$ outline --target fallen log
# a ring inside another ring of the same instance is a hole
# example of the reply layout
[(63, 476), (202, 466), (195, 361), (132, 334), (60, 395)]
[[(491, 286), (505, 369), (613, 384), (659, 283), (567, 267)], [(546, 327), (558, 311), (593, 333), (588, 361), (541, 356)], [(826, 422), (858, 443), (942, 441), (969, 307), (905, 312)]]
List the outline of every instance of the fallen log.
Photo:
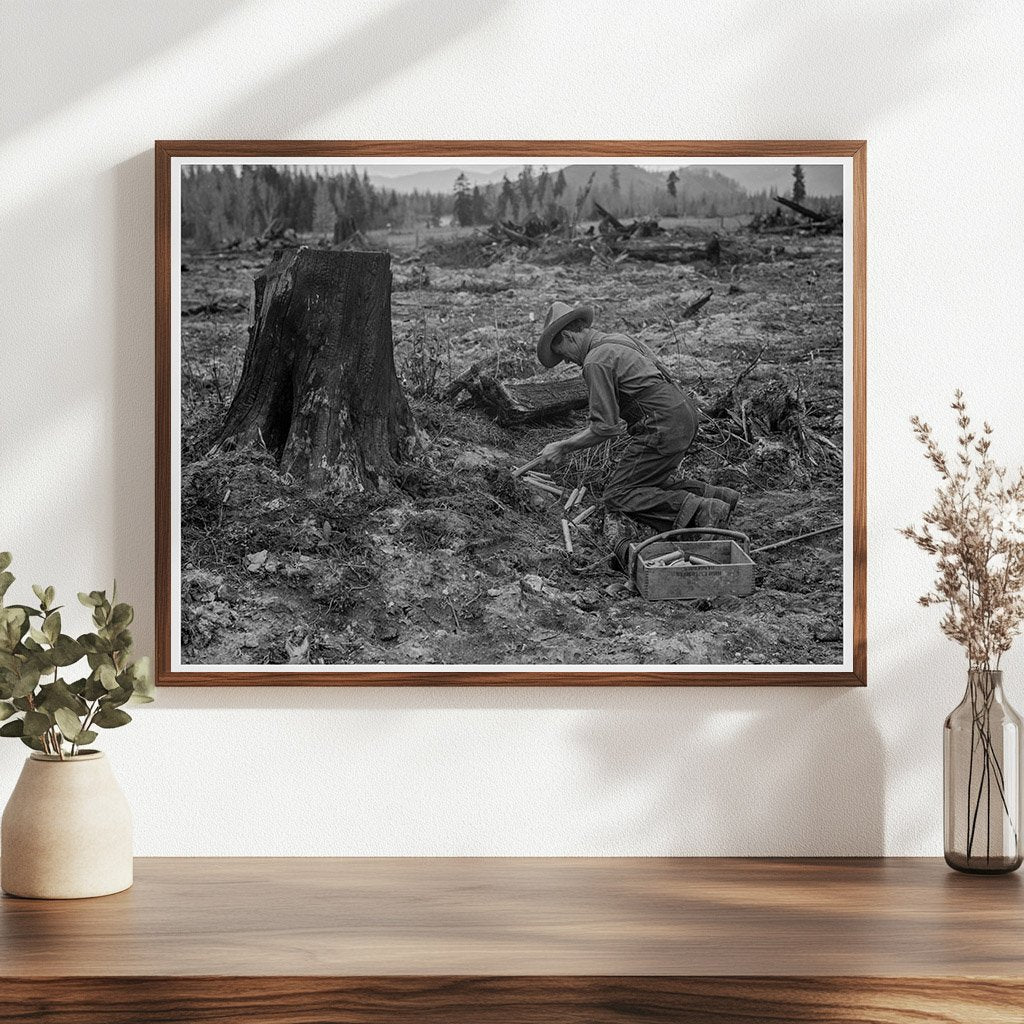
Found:
[(581, 378), (535, 379), (520, 381), (501, 381), (490, 375), (481, 373), (464, 385), (473, 398), (495, 416), (499, 424), (512, 426), (542, 421), (588, 407), (587, 387)]
[(497, 223), (497, 227), (505, 236), (515, 243), (529, 247), (535, 247), (539, 245), (538, 239), (514, 230), (501, 223)]
[(776, 196), (774, 198), (776, 202), (815, 222), (819, 223), (829, 220), (829, 216), (810, 209), (784, 197)]
[(632, 230), (626, 226), (613, 215), (598, 203), (594, 200), (593, 204), (595, 211), (616, 231), (624, 233), (628, 233)]
[(624, 253), (631, 258), (644, 261), (685, 263), (709, 258), (706, 247), (659, 241), (653, 243), (636, 240), (631, 240), (621, 246), (614, 246), (614, 252)]

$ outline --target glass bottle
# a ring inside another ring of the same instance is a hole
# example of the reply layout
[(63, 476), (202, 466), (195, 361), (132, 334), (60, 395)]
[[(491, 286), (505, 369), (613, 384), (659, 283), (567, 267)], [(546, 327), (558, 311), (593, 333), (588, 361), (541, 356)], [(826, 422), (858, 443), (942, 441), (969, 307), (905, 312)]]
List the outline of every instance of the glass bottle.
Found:
[(968, 685), (963, 699), (944, 722), (944, 847), (946, 864), (957, 870), (975, 873), (1004, 873), (1016, 870), (1023, 863), (1020, 832), (1022, 807), (1020, 779), (1021, 755), (1021, 718), (1004, 699), (1001, 670), (971, 669), (968, 674)]

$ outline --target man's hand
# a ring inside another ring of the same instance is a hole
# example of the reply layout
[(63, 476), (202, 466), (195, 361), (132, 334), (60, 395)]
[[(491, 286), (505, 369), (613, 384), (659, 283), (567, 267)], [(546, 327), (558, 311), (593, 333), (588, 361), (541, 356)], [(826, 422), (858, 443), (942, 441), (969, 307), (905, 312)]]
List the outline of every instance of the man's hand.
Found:
[(562, 442), (555, 441), (549, 444), (544, 447), (539, 454), (542, 465), (557, 465), (561, 462), (565, 455), (565, 450)]

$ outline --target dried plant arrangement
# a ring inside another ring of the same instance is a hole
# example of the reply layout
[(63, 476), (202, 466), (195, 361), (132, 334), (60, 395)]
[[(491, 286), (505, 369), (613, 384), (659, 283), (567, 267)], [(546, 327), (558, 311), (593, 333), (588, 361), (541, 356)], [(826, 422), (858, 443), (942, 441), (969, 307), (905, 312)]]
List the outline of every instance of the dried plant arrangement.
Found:
[(957, 390), (951, 408), (956, 412), (959, 435), (955, 456), (947, 456), (935, 441), (931, 426), (916, 416), (911, 419), (914, 431), (942, 480), (932, 507), (923, 515), (921, 527), (907, 526), (901, 532), (921, 549), (936, 557), (938, 574), (932, 590), (918, 598), (920, 605), (945, 607), (940, 626), (945, 634), (964, 647), (970, 670), (993, 671), (999, 668), (1001, 656), (1010, 649), (1024, 619), (1024, 468), (1010, 479), (1006, 467), (997, 465), (990, 455), (992, 428), (986, 421), (979, 435), (972, 427), (961, 390)]
[(990, 873), (1013, 870), (1020, 865), (1020, 719), (1003, 698), (1000, 663), (1021, 630), (1024, 606), (1024, 469), (1013, 475), (990, 456), (992, 428), (986, 421), (979, 432), (974, 428), (959, 388), (951, 406), (957, 417), (958, 437), (955, 452), (948, 456), (937, 443), (929, 424), (913, 416), (913, 430), (941, 479), (932, 507), (923, 514), (921, 526), (907, 526), (900, 532), (935, 559), (938, 573), (932, 588), (918, 599), (922, 606), (942, 606), (941, 630), (964, 648), (968, 665), (968, 682), (963, 701), (947, 718), (944, 729), (945, 849), (947, 863), (960, 870)]

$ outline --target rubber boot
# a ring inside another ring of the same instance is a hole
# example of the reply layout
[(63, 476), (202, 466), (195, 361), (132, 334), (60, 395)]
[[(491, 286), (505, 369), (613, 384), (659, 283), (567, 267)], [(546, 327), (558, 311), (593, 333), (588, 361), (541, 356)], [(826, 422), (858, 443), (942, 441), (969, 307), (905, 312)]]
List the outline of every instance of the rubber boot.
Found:
[(728, 487), (712, 485), (704, 481), (692, 478), (682, 479), (680, 486), (689, 491), (702, 497), (713, 498), (728, 503), (730, 507), (730, 512), (734, 511), (741, 496), (739, 491)]
[(694, 502), (684, 502), (674, 524), (675, 528), (722, 528), (728, 523), (731, 513), (731, 509), (727, 502), (713, 498), (695, 498)]
[(731, 514), (731, 508), (727, 502), (714, 498), (704, 498), (692, 522), (693, 527), (723, 528), (727, 525)]
[(636, 527), (628, 517), (614, 512), (606, 512), (603, 527), (604, 540), (615, 556), (613, 562), (621, 571), (626, 571), (628, 566), (628, 552), (630, 543), (637, 538)]

